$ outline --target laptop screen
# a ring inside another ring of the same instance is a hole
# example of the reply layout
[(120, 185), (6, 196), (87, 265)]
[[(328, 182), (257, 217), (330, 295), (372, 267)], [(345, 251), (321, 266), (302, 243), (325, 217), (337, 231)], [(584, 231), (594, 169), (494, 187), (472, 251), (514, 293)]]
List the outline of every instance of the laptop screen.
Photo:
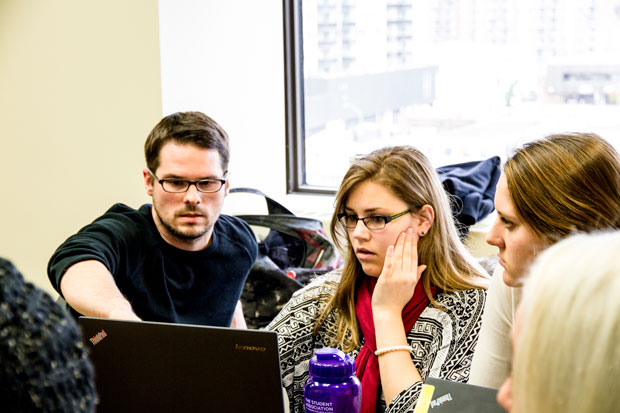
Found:
[(83, 333), (83, 342), (89, 350), (89, 357), (95, 369), (95, 382), (99, 400), (97, 412), (142, 411), (156, 412), (160, 411), (269, 412), (284, 412), (283, 398), (276, 333), (271, 331), (247, 330), (177, 324), (115, 320), (85, 317), (80, 317), (78, 321)]

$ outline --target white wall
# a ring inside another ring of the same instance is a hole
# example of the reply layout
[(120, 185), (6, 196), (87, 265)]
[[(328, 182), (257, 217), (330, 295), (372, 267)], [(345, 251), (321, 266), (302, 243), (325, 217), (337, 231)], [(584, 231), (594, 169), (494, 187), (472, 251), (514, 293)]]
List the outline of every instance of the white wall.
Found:
[[(298, 214), (315, 216), (324, 219), (332, 212), (333, 198), (324, 196), (285, 196), (286, 188), (283, 28), (282, 0), (159, 0), (162, 67), (162, 101), (164, 114), (185, 110), (200, 110), (211, 116), (227, 130), (231, 139), (231, 186), (248, 186), (262, 190)], [(257, 212), (254, 203), (247, 205), (253, 198), (244, 197), (242, 206), (239, 195), (228, 197), (225, 212)]]
[[(282, 190), (281, 170), (285, 160), (284, 135), (284, 106), (282, 18), (281, 0), (254, 1), (250, 0), (223, 1), (219, 0), (159, 0), (162, 80), (162, 101), (164, 115), (181, 110), (200, 110), (214, 118), (229, 133), (231, 140), (231, 179), (235, 182), (243, 181), (247, 185), (259, 187), (269, 191)], [(279, 177), (270, 180), (264, 177)], [(259, 159), (256, 154), (264, 154)]]

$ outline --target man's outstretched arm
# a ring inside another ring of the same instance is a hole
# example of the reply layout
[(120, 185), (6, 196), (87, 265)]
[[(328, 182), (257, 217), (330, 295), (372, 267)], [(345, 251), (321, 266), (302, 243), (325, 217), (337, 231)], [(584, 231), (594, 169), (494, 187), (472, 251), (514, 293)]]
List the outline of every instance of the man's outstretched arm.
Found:
[(116, 285), (113, 277), (104, 264), (95, 260), (89, 260), (76, 263), (69, 267), (63, 276), (60, 283), (60, 289), (67, 303), (76, 311), (86, 316), (131, 320), (140, 320), (134, 312), (129, 302), (122, 294)]
[(247, 325), (244, 316), (241, 301), (238, 301), (235, 309), (230, 327), (233, 328), (243, 329), (247, 329)]

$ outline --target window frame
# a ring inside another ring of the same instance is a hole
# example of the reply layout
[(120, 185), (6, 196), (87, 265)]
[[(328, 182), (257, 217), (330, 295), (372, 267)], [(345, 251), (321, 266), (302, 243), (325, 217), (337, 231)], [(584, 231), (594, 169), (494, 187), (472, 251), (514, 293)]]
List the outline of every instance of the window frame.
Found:
[[(307, 184), (307, 174), (305, 109), (303, 38), (303, 15), (302, 10), (303, 0), (282, 0), (283, 22), (284, 81), (285, 133), (286, 187), (286, 194), (312, 194), (332, 196), (337, 192), (333, 186)], [(540, 138), (549, 134), (566, 130), (580, 130), (584, 127), (576, 127), (557, 126), (555, 122), (544, 123), (545, 130), (534, 128), (526, 129), (521, 133), (518, 141), (511, 144), (511, 148), (519, 147), (536, 136)], [(620, 138), (612, 138), (615, 134), (611, 132), (600, 132), (612, 129), (603, 122), (586, 128), (600, 134), (617, 149)], [(498, 145), (498, 151), (486, 155), (486, 157), (493, 155), (508, 156), (512, 150), (500, 151), (502, 145)], [(431, 161), (441, 166), (465, 161), (441, 162), (431, 159)], [(515, 139), (515, 133), (507, 135), (505, 142), (509, 143)], [(531, 132), (536, 133), (526, 140), (525, 134)], [(544, 64), (553, 67), (551, 59)], [(544, 93), (541, 88), (539, 93)], [(536, 121), (536, 117), (530, 120)], [(510, 126), (509, 122), (505, 125)]]
[(303, 56), (302, 24), (302, 0), (283, 0), (284, 60), (285, 100), (286, 172), (286, 194), (302, 193), (311, 194), (333, 195), (337, 192), (331, 187), (312, 185), (308, 185), (305, 181), (305, 135), (304, 112)]

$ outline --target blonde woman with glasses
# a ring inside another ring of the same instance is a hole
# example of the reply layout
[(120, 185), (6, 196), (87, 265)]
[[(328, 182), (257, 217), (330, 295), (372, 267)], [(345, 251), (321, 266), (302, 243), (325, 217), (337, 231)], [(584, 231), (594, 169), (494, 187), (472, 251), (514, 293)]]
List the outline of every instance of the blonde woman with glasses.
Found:
[(308, 362), (315, 350), (324, 347), (338, 347), (355, 358), (357, 374), (362, 384), (362, 412), (413, 412), (425, 377), (436, 377), (464, 382), (468, 379), (470, 364), (480, 325), (488, 277), (459, 241), (447, 196), (434, 169), (424, 155), (414, 148), (403, 146), (381, 149), (354, 161), (345, 176), (336, 195), (335, 208), (330, 227), (333, 238), (345, 255), (345, 267), (318, 278), (294, 296), (267, 328), (278, 332), (283, 380), (292, 412), (303, 412), (303, 389), (308, 376)]

